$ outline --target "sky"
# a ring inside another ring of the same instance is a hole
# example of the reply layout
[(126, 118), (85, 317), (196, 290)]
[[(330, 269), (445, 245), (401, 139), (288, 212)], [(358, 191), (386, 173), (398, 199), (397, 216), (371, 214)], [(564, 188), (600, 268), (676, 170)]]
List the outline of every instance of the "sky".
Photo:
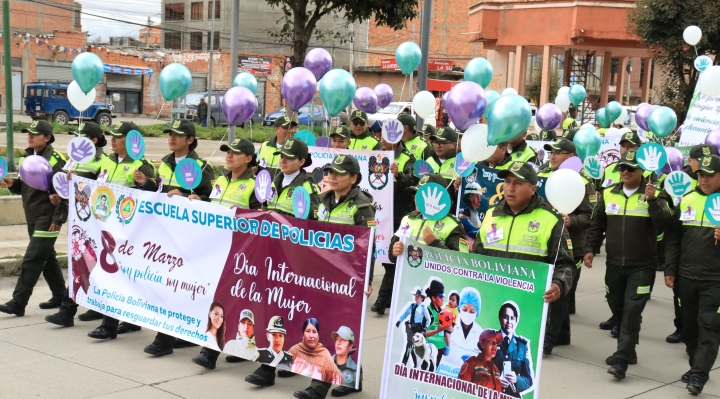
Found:
[(86, 14), (88, 13), (143, 24), (147, 24), (147, 18), (151, 17), (154, 23), (160, 23), (160, 12), (161, 0), (121, 0), (117, 1), (97, 0), (75, 0), (82, 4), (83, 8), (82, 20), (83, 30), (89, 33), (89, 40), (93, 40), (98, 36), (103, 40), (107, 40), (109, 36), (128, 36), (138, 38), (138, 31), (143, 27), (130, 24), (99, 18)]

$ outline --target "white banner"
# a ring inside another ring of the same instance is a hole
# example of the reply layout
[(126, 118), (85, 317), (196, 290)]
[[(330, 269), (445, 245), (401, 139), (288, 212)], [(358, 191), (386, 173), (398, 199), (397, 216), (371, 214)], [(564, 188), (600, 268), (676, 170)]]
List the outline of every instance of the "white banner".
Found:
[(720, 96), (710, 97), (701, 95), (699, 90), (695, 90), (686, 118), (681, 127), (682, 131), (679, 146), (691, 146), (704, 143), (706, 135), (714, 130), (720, 128)]
[(336, 154), (344, 154), (353, 156), (358, 160), (362, 176), (360, 187), (363, 191), (371, 195), (376, 208), (375, 221), (376, 234), (375, 241), (375, 252), (376, 262), (391, 263), (388, 257), (390, 241), (394, 233), (393, 226), (394, 179), (390, 171), (390, 166), (394, 161), (394, 151), (369, 151), (345, 150), (314, 146), (309, 148), (313, 163), (306, 170), (311, 171), (322, 192), (329, 190), (328, 186), (324, 183), (326, 178), (323, 173), (323, 167), (331, 162)]

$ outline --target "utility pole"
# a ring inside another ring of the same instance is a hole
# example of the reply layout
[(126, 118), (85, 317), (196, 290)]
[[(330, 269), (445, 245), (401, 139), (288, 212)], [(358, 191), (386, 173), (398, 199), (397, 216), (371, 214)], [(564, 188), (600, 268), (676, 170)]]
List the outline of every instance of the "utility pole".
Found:
[[(414, 71), (410, 71), (412, 72), (409, 75), (409, 101), (412, 102), (413, 94), (413, 79)], [(415, 42), (415, 25), (413, 22), (412, 29), (412, 41)], [(402, 99), (399, 100), (402, 101)]]
[[(427, 85), (429, 56), (430, 24), (430, 18), (432, 7), (432, 0), (424, 0), (424, 8), (423, 12), (421, 36), (420, 40), (421, 54), (421, 60), (418, 71), (418, 90), (421, 91), (426, 90)], [(418, 131), (421, 130), (423, 122), (422, 118), (417, 117), (417, 123)]]
[[(349, 71), (351, 75), (354, 79), (354, 24), (352, 23), (350, 24), (349, 43), (349, 47), (350, 51), (349, 58)], [(353, 106), (353, 102), (351, 102), (348, 108), (348, 114), (352, 113)]]
[[(211, 0), (210, 4), (212, 8), (211, 17), (211, 32), (209, 44), (210, 48), (209, 55), (210, 53), (209, 62), (208, 89), (208, 95), (211, 96), (212, 94), (213, 80), (213, 66), (214, 44), (214, 19), (215, 21), (216, 4), (215, 0)], [(207, 106), (210, 110), (210, 114), (208, 117), (208, 123), (212, 114), (212, 105)], [(212, 103), (212, 100), (208, 102)], [(209, 97), (210, 99), (213, 97)]]
[(146, 39), (145, 45), (146, 43), (146, 47), (150, 47), (150, 42), (149, 44), (150, 36), (150, 31), (152, 24), (151, 18), (148, 15), (147, 29), (145, 37)]
[(6, 120), (7, 148), (7, 159), (9, 171), (15, 171), (14, 156), (13, 117), (12, 92), (11, 48), (10, 39), (10, 19), (9, 0), (2, 0), (3, 28), (4, 62), (5, 86)]
[[(239, 0), (232, 0), (231, 13), (232, 13), (231, 22), (231, 38), (230, 61), (231, 62), (230, 69), (230, 84), (232, 88), (234, 80), (237, 75), (238, 63), (238, 48), (239, 24)], [(235, 126), (230, 126), (228, 134), (228, 142), (234, 142), (236, 135), (236, 130)], [(250, 122), (252, 124), (252, 118)]]

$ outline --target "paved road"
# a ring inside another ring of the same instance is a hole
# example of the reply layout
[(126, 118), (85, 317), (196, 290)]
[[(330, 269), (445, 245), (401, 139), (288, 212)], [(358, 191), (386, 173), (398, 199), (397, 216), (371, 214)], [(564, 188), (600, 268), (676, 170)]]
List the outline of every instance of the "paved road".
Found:
[[(153, 340), (154, 332), (144, 330), (103, 343), (85, 337), (100, 322), (76, 322), (75, 328), (58, 328), (42, 321), (51, 311), (40, 310), (36, 305), (50, 295), (43, 281), (35, 291), (25, 317), (21, 318), (0, 315), (0, 398), (207, 398), (238, 397), (271, 399), (292, 397), (292, 391), (308, 386), (307, 378), (277, 379), (274, 387), (259, 389), (244, 382), (244, 377), (256, 368), (256, 364), (246, 363), (230, 365), (221, 360), (216, 371), (207, 371), (191, 363), (190, 358), (198, 352), (198, 348), (179, 349), (171, 356), (154, 358), (142, 352), (142, 348)], [(627, 379), (619, 382), (606, 373), (605, 357), (613, 353), (616, 341), (606, 332), (598, 329), (596, 325), (610, 315), (604, 298), (604, 256), (596, 258), (596, 268), (584, 271), (578, 291), (578, 314), (572, 316), (573, 330), (571, 346), (556, 348), (554, 354), (543, 358), (540, 397), (598, 399), (635, 398), (644, 399), (691, 398), (679, 381), (680, 375), (688, 369), (684, 346), (665, 343), (664, 338), (672, 329), (672, 292), (663, 286), (659, 273), (653, 296), (646, 307), (638, 352), (639, 364), (630, 367)], [(353, 399), (378, 398), (388, 317), (379, 317), (368, 311), (364, 344), (365, 380), (363, 393), (352, 395)], [(714, 370), (703, 394), (707, 397), (720, 397), (720, 372)], [(15, 278), (1, 278), (0, 283), (0, 301), (5, 302), (11, 298)], [(381, 281), (382, 267), (377, 267), (375, 281)]]

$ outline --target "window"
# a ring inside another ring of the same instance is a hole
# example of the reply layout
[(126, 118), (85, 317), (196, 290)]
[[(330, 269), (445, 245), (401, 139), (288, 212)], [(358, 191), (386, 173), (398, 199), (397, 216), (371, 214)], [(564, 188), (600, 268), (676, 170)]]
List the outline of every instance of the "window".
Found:
[(641, 58), (640, 61), (640, 77), (638, 87), (641, 88), (643, 87), (643, 83), (645, 75), (645, 58)]
[(203, 48), (203, 32), (192, 32), (190, 35), (190, 49), (193, 50), (202, 50)]
[[(212, 44), (212, 50), (219, 50), (220, 48), (220, 32), (214, 32), (214, 34)], [(208, 33), (207, 36), (207, 48), (210, 49), (211, 43), (210, 37), (211, 39), (210, 33)]]
[(610, 85), (615, 85), (616, 77), (616, 76), (618, 72), (619, 64), (619, 60), (616, 56), (611, 59), (611, 68)]
[(182, 48), (182, 37), (180, 32), (165, 32), (165, 40), (164, 47), (167, 49), (178, 49), (178, 50)]
[[(219, 19), (220, 17), (220, 11), (221, 1), (214, 0), (210, 0), (208, 3), (208, 19)], [(214, 15), (213, 17), (212, 7), (213, 9), (213, 4), (215, 5), (214, 9)]]
[(195, 2), (191, 3), (191, 20), (194, 21), (203, 20), (203, 2)]
[[(22, 68), (22, 57), (11, 57), (11, 67), (14, 68)], [(4, 65), (5, 59), (3, 55), (2, 60), (3, 65)]]
[(73, 11), (74, 15), (74, 25), (77, 26), (82, 26), (81, 19), (81, 11), (77, 9)]
[(165, 21), (185, 21), (185, 3), (172, 3), (170, 4), (165, 4)]
[(57, 89), (52, 89), (52, 97), (57, 98), (67, 98), (67, 89), (65, 88), (55, 88)]

